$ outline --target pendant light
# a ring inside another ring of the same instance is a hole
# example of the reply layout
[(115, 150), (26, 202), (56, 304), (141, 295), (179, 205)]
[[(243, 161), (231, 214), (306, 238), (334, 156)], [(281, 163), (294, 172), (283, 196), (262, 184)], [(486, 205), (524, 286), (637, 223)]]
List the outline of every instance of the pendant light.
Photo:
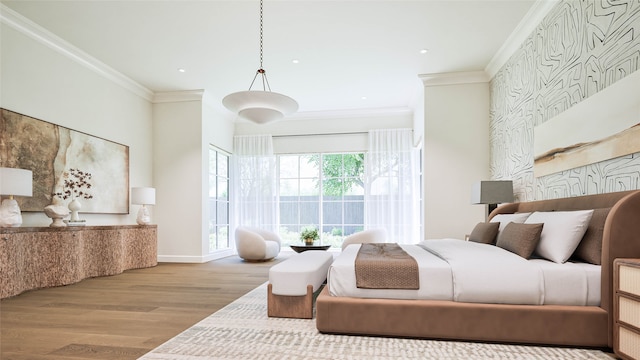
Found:
[[(223, 98), (222, 103), (228, 109), (236, 113), (242, 118), (261, 124), (270, 122), (282, 119), (286, 115), (293, 113), (298, 110), (298, 105), (295, 100), (285, 95), (271, 91), (263, 65), (263, 0), (260, 0), (260, 67), (257, 71), (250, 86), (248, 91), (241, 91), (230, 94)], [(251, 89), (259, 75), (262, 82), (263, 91)]]

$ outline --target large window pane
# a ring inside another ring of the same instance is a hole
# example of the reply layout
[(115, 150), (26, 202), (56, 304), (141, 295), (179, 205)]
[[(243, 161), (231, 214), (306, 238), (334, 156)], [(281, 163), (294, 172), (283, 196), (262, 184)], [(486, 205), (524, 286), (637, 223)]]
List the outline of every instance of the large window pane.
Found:
[(279, 192), (281, 197), (292, 197), (297, 198), (300, 192), (299, 187), (299, 179), (281, 179), (279, 183)]
[(218, 152), (217, 157), (217, 174), (227, 174), (228, 176), (228, 156)]
[(322, 168), (323, 170), (323, 177), (330, 177), (339, 178), (344, 176), (343, 159), (343, 154), (329, 154), (323, 156)]
[(283, 245), (300, 244), (299, 235), (300, 228), (312, 225), (321, 230), (320, 244), (340, 247), (343, 237), (354, 231), (353, 229), (362, 229), (364, 218), (364, 154), (317, 154), (283, 155), (279, 156), (279, 163), (280, 233), (283, 239)]
[(299, 213), (300, 203), (296, 202), (284, 201), (281, 200), (279, 205), (280, 211), (280, 224), (285, 225), (299, 225)]
[(280, 179), (293, 179), (291, 178), (297, 179), (299, 176), (299, 156), (296, 155), (292, 156), (281, 155), (279, 158), (279, 173)]
[(228, 210), (228, 203), (227, 203), (223, 201), (218, 201), (217, 204), (216, 221), (216, 225), (221, 226), (223, 226), (229, 223)]
[(317, 160), (316, 160), (319, 155), (300, 155), (300, 168), (299, 177), (304, 178), (319, 178), (319, 168)]
[(228, 200), (228, 178), (218, 177), (217, 182), (217, 198), (221, 200)]
[(343, 219), (342, 208), (343, 204), (342, 202), (323, 202), (323, 224), (343, 224)]
[(300, 225), (310, 225), (319, 223), (319, 204), (316, 200), (316, 202), (300, 202)]
[(323, 191), (323, 200), (341, 200), (343, 193), (344, 195), (343, 178), (326, 178), (322, 181)]
[(229, 156), (223, 152), (210, 145), (209, 154), (209, 252), (213, 252), (217, 250), (227, 249), (230, 247), (229, 238), (229, 172)]
[(364, 224), (364, 201), (350, 201), (344, 203), (344, 210), (345, 224)]
[(319, 194), (319, 192), (318, 181), (314, 179), (300, 179), (300, 191), (299, 195), (307, 197), (312, 196), (316, 198), (316, 201)]

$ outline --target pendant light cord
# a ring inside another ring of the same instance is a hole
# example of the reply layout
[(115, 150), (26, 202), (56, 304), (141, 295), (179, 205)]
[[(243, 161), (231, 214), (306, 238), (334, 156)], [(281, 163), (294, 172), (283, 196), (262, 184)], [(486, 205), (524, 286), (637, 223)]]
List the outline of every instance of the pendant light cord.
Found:
[(261, 75), (262, 80), (263, 90), (266, 91), (266, 90), (271, 91), (266, 74), (266, 72), (263, 67), (263, 0), (260, 0), (260, 67), (257, 71), (251, 84), (249, 88), (250, 91), (258, 75)]
[(260, 69), (263, 69), (263, 0), (260, 0)]

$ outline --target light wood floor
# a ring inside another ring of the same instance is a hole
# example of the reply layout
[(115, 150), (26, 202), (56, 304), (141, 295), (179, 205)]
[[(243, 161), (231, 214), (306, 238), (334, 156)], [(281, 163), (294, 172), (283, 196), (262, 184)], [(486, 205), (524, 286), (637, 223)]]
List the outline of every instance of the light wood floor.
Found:
[(0, 359), (9, 360), (71, 359), (75, 360), (88, 359), (136, 359), (261, 284), (268, 280), (268, 269), (290, 255), (284, 252), (275, 260), (261, 263), (247, 263), (235, 256), (202, 264), (186, 264), (162, 263), (155, 267), (146, 269), (129, 270), (119, 275), (88, 279), (72, 285), (31, 291), (0, 301)]

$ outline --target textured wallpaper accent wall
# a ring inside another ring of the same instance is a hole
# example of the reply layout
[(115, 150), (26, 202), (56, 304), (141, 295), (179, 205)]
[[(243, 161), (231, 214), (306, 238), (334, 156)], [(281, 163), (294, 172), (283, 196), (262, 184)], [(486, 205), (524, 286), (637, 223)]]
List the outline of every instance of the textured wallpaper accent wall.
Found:
[(640, 153), (625, 156), (537, 178), (533, 174), (533, 128), (628, 75), (640, 69), (640, 0), (562, 0), (550, 12), (491, 81), (490, 131), (491, 151), (490, 169), (493, 179), (513, 179), (517, 200), (526, 201), (620, 191), (640, 188)]

